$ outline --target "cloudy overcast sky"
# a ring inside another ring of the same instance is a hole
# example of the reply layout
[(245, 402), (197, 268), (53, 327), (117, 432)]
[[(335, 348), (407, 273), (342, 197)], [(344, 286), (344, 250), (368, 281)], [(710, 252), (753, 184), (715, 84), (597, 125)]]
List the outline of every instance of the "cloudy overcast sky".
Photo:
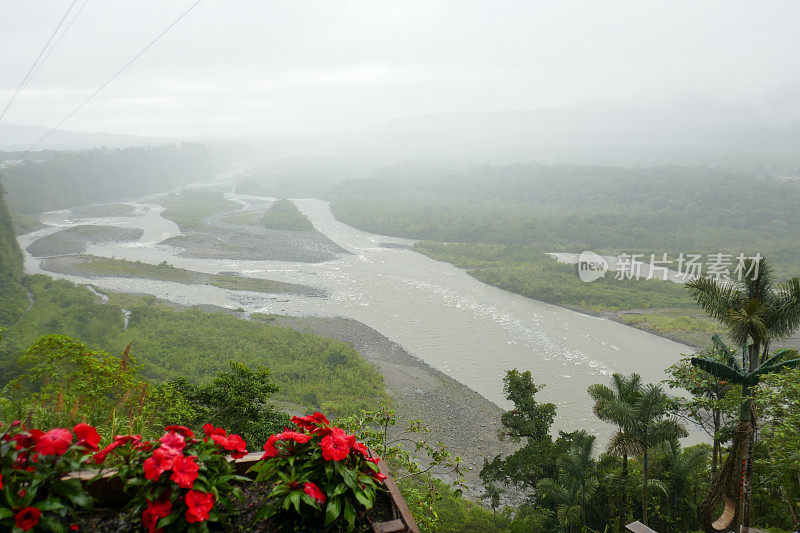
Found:
[[(283, 1), (205, 0), (100, 95), (66, 124), (65, 129), (169, 136), (291, 134), (326, 133), (367, 128), (397, 118), (429, 114), (531, 109), (609, 101), (652, 103), (687, 97), (746, 103), (767, 108), (778, 104), (797, 107), (800, 84), (800, 2), (704, 1), (558, 2), (546, 1)], [(9, 124), (54, 125), (195, 1), (191, 0), (91, 0), (2, 122)], [(72, 0), (4, 0), (0, 6), (0, 103), (5, 105)]]

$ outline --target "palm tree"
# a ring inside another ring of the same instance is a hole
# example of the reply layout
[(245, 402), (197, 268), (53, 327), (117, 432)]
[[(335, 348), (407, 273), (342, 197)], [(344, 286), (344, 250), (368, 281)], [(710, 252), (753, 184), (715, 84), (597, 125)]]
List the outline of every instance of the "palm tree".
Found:
[[(758, 257), (744, 261), (744, 279), (737, 281), (722, 281), (709, 278), (700, 278), (687, 282), (687, 288), (707, 314), (723, 323), (727, 328), (732, 339), (739, 345), (744, 347), (742, 365), (739, 371), (755, 376), (754, 371), (769, 358), (769, 345), (772, 340), (790, 335), (800, 324), (800, 278), (795, 277), (779, 284), (774, 284), (771, 265), (764, 258)], [(747, 462), (742, 516), (744, 525), (749, 527), (752, 457), (757, 417), (753, 414), (747, 413), (750, 423), (750, 435), (747, 447)], [(756, 384), (746, 388), (749, 396)], [(746, 401), (741, 406), (749, 408), (751, 404)]]
[(609, 449), (618, 453), (622, 452), (633, 453), (641, 457), (642, 465), (642, 483), (641, 488), (642, 510), (642, 522), (648, 524), (649, 461), (650, 451), (656, 446), (667, 441), (688, 435), (686, 429), (674, 419), (666, 417), (669, 406), (668, 397), (661, 387), (655, 384), (647, 384), (641, 388), (635, 399), (629, 412), (630, 416), (624, 423), (624, 431), (619, 431), (613, 436), (609, 445)]
[(560, 454), (557, 460), (558, 466), (558, 475), (557, 479), (545, 478), (538, 483), (537, 489), (545, 498), (549, 499), (555, 504), (558, 521), (562, 526), (570, 528), (580, 519), (581, 531), (585, 529), (587, 522), (587, 501), (598, 487), (597, 472), (597, 463), (594, 457), (594, 448), (595, 436), (588, 434), (584, 429), (572, 433), (567, 436), (570, 440), (566, 450)]
[[(753, 402), (755, 391), (762, 377), (766, 374), (779, 372), (785, 369), (800, 367), (800, 358), (784, 360), (788, 354), (797, 355), (795, 350), (781, 350), (747, 371), (745, 363), (752, 351), (743, 349), (742, 358), (742, 367), (737, 363), (735, 352), (731, 351), (715, 334), (713, 338), (717, 351), (723, 355), (723, 361), (702, 357), (692, 357), (691, 361), (693, 365), (709, 373), (717, 378), (742, 387), (742, 403), (740, 407), (739, 424), (745, 426), (750, 425), (750, 430), (747, 434), (747, 465), (745, 469), (745, 488), (741, 519), (744, 526), (749, 528), (749, 499), (751, 487), (749, 483), (750, 476), (756, 418), (754, 413)], [(716, 483), (712, 483), (711, 491), (715, 490)], [(713, 501), (713, 494), (709, 494), (709, 501)]]
[[(588, 393), (595, 401), (593, 409), (596, 416), (600, 419), (617, 425), (618, 433), (624, 434), (627, 421), (633, 418), (633, 406), (641, 387), (641, 376), (635, 373), (627, 377), (618, 373), (613, 373), (610, 387), (600, 384), (591, 385), (588, 389)], [(627, 449), (623, 448), (621, 451), (622, 455), (622, 478), (621, 482), (622, 494), (622, 500), (621, 518), (617, 529), (621, 531), (627, 520), (628, 510), (628, 456)]]
[(689, 523), (687, 519), (695, 514), (691, 511), (693, 504), (689, 498), (689, 490), (692, 476), (703, 470), (708, 460), (708, 450), (699, 446), (682, 449), (678, 441), (674, 439), (663, 444), (663, 471), (668, 482), (668, 489), (669, 505), (673, 521), (683, 518), (683, 530), (686, 531)]

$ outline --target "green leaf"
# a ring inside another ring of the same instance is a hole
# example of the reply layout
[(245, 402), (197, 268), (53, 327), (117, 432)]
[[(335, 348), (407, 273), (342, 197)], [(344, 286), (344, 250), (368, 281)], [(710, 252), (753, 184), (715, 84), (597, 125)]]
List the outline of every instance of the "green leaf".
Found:
[(357, 500), (362, 505), (368, 510), (372, 508), (374, 501), (361, 491), (355, 491), (354, 493)]
[(356, 515), (355, 507), (349, 502), (351, 501), (346, 501), (343, 514), (344, 519), (350, 524), (351, 528), (354, 523)]
[(327, 526), (334, 522), (339, 516), (341, 512), (341, 498), (337, 497), (338, 498), (331, 498), (328, 503), (326, 510), (325, 516), (324, 525)]
[(14, 512), (10, 509), (5, 507), (0, 507), (0, 520), (14, 516)]
[(301, 498), (303, 491), (295, 490), (291, 492), (289, 497), (295, 509), (298, 514), (300, 513), (300, 508)]
[(67, 527), (53, 517), (52, 516), (42, 515), (40, 517), (39, 524), (44, 528), (54, 533), (67, 533)]
[(275, 510), (272, 506), (264, 506), (259, 510), (253, 518), (254, 522), (258, 522), (264, 520), (268, 518), (274, 514)]
[(157, 526), (158, 529), (163, 528), (172, 523), (180, 517), (182, 513), (176, 512), (172, 512), (167, 516), (162, 518), (158, 521)]
[[(54, 498), (49, 498), (46, 500), (41, 501), (33, 504), (33, 506), (37, 508), (41, 511), (51, 511), (55, 512), (66, 508), (66, 506), (58, 500)], [(1, 515), (0, 518), (4, 518)]]

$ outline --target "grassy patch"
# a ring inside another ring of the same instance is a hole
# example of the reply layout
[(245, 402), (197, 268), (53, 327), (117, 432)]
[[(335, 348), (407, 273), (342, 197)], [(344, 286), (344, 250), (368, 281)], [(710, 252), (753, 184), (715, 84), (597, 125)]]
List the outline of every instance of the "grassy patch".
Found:
[(168, 195), (161, 202), (166, 209), (162, 212), (162, 216), (177, 223), (182, 231), (204, 228), (206, 218), (215, 214), (235, 209), (240, 205), (224, 198), (220, 192), (187, 190)]
[(309, 231), (314, 229), (313, 225), (307, 217), (298, 210), (294, 203), (287, 199), (283, 199), (273, 203), (270, 207), (264, 214), (261, 220), (261, 224), (266, 227), (271, 229), (292, 230), (300, 230)]
[(17, 235), (20, 235), (32, 232), (45, 227), (45, 225), (41, 223), (38, 217), (34, 215), (20, 213), (14, 212), (10, 213), (14, 230)]
[[(129, 342), (133, 342), (133, 353), (149, 378), (158, 381), (184, 376), (196, 382), (206, 382), (228, 367), (228, 360), (240, 361), (250, 366), (261, 365), (268, 367), (274, 380), (282, 388), (275, 398), (308, 409), (320, 409), (335, 415), (352, 415), (388, 399), (378, 370), (348, 345), (313, 334), (301, 333), (291, 329), (242, 319), (225, 313), (207, 313), (197, 309), (179, 310), (150, 296), (112, 294), (110, 304), (103, 304), (85, 287), (39, 275), (27, 277), (25, 281), (35, 296), (35, 304), (20, 320), (10, 326), (0, 345), (0, 374), (4, 383), (20, 374), (16, 359), (33, 340), (44, 334), (66, 334), (83, 340), (92, 348), (119, 354)], [(128, 330), (123, 331), (123, 318), (120, 305), (132, 311)]]
[(188, 284), (207, 284), (230, 290), (272, 293), (298, 294), (312, 296), (321, 296), (322, 292), (311, 287), (261, 278), (247, 278), (234, 273), (227, 272), (216, 274), (210, 274), (178, 268), (165, 262), (154, 264), (88, 255), (46, 258), (41, 265), (44, 270), (66, 274), (85, 276), (140, 278)]
[(658, 280), (615, 280), (612, 274), (590, 283), (580, 281), (574, 265), (559, 263), (552, 257), (532, 246), (514, 246), (473, 243), (455, 244), (424, 241), (415, 244), (414, 249), (435, 259), (450, 262), (459, 267), (467, 269), (471, 275), (488, 284), (535, 299), (592, 313), (630, 309), (647, 309), (671, 307), (694, 309), (696, 305), (682, 285)]

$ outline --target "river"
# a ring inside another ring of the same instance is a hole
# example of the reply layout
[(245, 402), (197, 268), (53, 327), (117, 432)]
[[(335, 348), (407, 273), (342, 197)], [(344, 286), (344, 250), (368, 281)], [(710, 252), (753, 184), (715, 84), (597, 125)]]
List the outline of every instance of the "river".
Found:
[[(178, 255), (179, 250), (158, 243), (180, 233), (176, 224), (160, 216), (162, 208), (151, 198), (131, 203), (137, 208), (133, 217), (72, 220), (67, 210), (42, 214), (41, 221), (56, 226), (19, 237), (23, 249), (38, 237), (79, 223), (143, 228), (145, 234), (136, 242), (88, 246), (87, 254), (155, 263), (166, 261), (178, 267), (209, 273), (226, 271), (314, 286), (327, 291), (328, 298), (236, 292), (205, 285), (189, 285), (138, 279), (61, 277), (111, 290), (147, 293), (184, 304), (213, 304), (253, 312), (348, 317), (372, 327), (419, 358), (466, 385), (501, 407), (509, 407), (503, 391), (503, 378), (507, 369), (531, 370), (537, 384), (547, 384), (539, 398), (558, 405), (557, 430), (584, 428), (606, 437), (611, 428), (594, 417), (586, 390), (592, 383), (608, 383), (612, 372), (639, 372), (647, 382), (664, 380), (664, 369), (685, 353), (693, 352), (690, 347), (611, 321), (533, 300), (483, 284), (449, 263), (439, 262), (408, 249), (384, 247), (382, 243), (408, 244), (412, 241), (370, 234), (335, 220), (327, 203), (317, 199), (299, 199), (294, 202), (320, 232), (351, 253), (319, 263), (188, 258)], [(270, 199), (230, 194), (226, 196), (245, 205)], [(26, 253), (26, 270), (31, 273), (40, 272), (39, 260)]]

